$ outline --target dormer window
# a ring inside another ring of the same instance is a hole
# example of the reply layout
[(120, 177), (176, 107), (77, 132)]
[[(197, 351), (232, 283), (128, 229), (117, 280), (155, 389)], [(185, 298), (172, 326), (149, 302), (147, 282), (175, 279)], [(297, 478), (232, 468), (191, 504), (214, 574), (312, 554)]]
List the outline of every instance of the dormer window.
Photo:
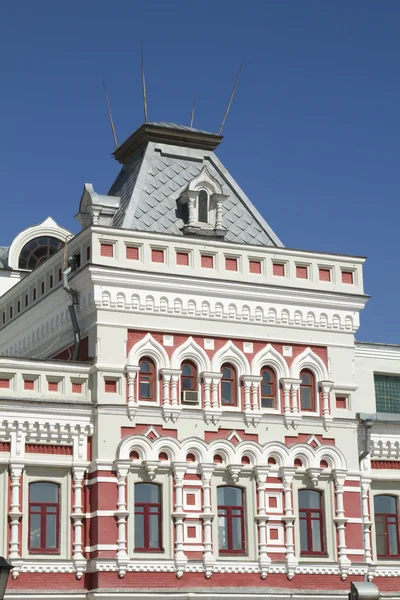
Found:
[(223, 229), (223, 203), (227, 196), (223, 195), (221, 186), (217, 180), (211, 175), (205, 166), (200, 174), (190, 182), (187, 189), (182, 195), (178, 201), (182, 204), (187, 205), (187, 220), (183, 229), (183, 233), (206, 235), (211, 235), (224, 236), (225, 232)]

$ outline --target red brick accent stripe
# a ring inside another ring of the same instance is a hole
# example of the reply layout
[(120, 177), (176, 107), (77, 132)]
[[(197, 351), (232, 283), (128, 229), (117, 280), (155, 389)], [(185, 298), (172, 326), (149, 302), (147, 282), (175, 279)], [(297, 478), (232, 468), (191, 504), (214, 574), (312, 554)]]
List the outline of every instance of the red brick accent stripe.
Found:
[(52, 454), (61, 455), (67, 455), (72, 456), (73, 452), (72, 446), (59, 445), (55, 445), (35, 444), (29, 443), (25, 445), (25, 451), (28, 453)]
[(374, 469), (380, 469), (399, 470), (400, 468), (400, 461), (382, 460), (372, 460), (371, 463), (371, 468)]

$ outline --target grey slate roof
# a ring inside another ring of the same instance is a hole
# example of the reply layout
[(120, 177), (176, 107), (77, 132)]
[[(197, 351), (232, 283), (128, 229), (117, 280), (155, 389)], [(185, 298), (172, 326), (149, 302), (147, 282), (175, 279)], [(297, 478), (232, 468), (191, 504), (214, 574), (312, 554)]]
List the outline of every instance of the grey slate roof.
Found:
[[(264, 246), (279, 246), (283, 245), (223, 166), (213, 152), (154, 143), (152, 142), (144, 149), (133, 155), (123, 166), (108, 194), (121, 197), (120, 206), (114, 218), (111, 226), (144, 231), (173, 234), (179, 236), (183, 235), (181, 229), (184, 224), (180, 216), (180, 208), (177, 201), (192, 179), (196, 177), (206, 165), (211, 175), (220, 183), (223, 193), (228, 196), (223, 205), (223, 227), (227, 232), (225, 241)], [(167, 127), (179, 127), (172, 124), (161, 124)]]
[(9, 247), (1, 246), (0, 247), (0, 268), (7, 268), (8, 264), (8, 257)]

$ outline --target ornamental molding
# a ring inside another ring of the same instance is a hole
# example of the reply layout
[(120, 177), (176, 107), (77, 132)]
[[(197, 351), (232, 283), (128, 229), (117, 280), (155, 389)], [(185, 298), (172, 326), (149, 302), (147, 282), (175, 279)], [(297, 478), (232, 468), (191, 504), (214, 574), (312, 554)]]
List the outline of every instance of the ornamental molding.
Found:
[[(322, 445), (314, 449), (305, 443), (295, 444), (288, 448), (285, 444), (278, 442), (272, 442), (262, 445), (254, 441), (242, 441), (235, 443), (226, 439), (216, 439), (209, 443), (199, 438), (192, 437), (181, 441), (164, 435), (152, 441), (144, 435), (130, 435), (120, 441), (116, 453), (116, 461), (129, 461), (131, 452), (137, 451), (139, 458), (130, 461), (131, 468), (139, 468), (143, 462), (146, 469), (150, 466), (155, 469), (160, 467), (170, 470), (175, 463), (186, 464), (186, 456), (193, 453), (198, 460), (190, 465), (199, 470), (203, 464), (214, 464), (214, 455), (219, 454), (224, 461), (220, 464), (215, 464), (215, 470), (228, 469), (235, 479), (248, 474), (253, 469), (268, 466), (268, 458), (274, 458), (276, 463), (269, 471), (276, 474), (280, 468), (293, 470), (293, 475), (297, 469), (293, 468), (295, 458), (301, 458), (303, 465), (301, 471), (308, 469), (313, 478), (321, 474), (320, 463), (322, 459), (327, 460), (330, 469), (346, 470), (346, 461), (342, 452), (334, 446)], [(159, 461), (160, 452), (165, 452), (170, 460)], [(243, 456), (250, 459), (250, 464), (242, 463)]]

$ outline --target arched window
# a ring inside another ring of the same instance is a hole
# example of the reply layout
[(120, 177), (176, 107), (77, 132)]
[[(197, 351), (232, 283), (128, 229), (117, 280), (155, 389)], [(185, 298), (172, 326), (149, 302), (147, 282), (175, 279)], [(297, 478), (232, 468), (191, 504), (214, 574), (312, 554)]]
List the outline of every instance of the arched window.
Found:
[(161, 490), (159, 485), (147, 483), (136, 483), (134, 487), (134, 497), (135, 501), (134, 506), (135, 511), (134, 526), (134, 537), (135, 551), (162, 551), (162, 526), (161, 503)]
[(385, 495), (377, 495), (374, 499), (375, 526), (377, 554), (378, 558), (386, 558), (399, 557), (399, 532), (398, 509), (398, 501), (395, 496)]
[(236, 375), (236, 371), (232, 365), (228, 364), (224, 364), (221, 369), (222, 376), (221, 381), (221, 404), (224, 406), (237, 406), (237, 392)]
[(156, 371), (154, 363), (150, 358), (145, 357), (139, 360), (139, 400), (150, 401), (155, 401), (156, 399), (155, 373)]
[(59, 553), (59, 544), (60, 510), (59, 485), (48, 482), (37, 482), (29, 484), (29, 553), (50, 553), (55, 554)]
[(245, 536), (244, 513), (244, 494), (241, 488), (229, 486), (222, 486), (217, 488), (218, 518), (218, 534), (219, 552), (222, 554), (241, 553), (245, 553)]
[(57, 251), (65, 245), (62, 241), (52, 237), (44, 236), (30, 240), (21, 250), (19, 258), (19, 268), (24, 269), (33, 270), (53, 255)]
[(298, 491), (299, 509), (300, 537), (300, 549), (301, 555), (321, 555), (325, 554), (322, 497), (322, 493), (314, 490), (303, 489)]
[(199, 194), (198, 195), (198, 222), (203, 223), (208, 223), (208, 193), (204, 190), (200, 190)]
[(198, 404), (197, 375), (197, 369), (195, 365), (190, 361), (184, 361), (181, 366), (181, 400), (183, 404)]
[(314, 376), (312, 372), (306, 369), (301, 371), (300, 376), (301, 381), (300, 388), (300, 403), (302, 411), (308, 411), (313, 412), (316, 410), (315, 401), (315, 380)]
[(261, 370), (261, 375), (262, 379), (261, 384), (261, 408), (277, 408), (276, 403), (276, 377), (275, 373), (272, 368), (268, 367), (263, 367)]

